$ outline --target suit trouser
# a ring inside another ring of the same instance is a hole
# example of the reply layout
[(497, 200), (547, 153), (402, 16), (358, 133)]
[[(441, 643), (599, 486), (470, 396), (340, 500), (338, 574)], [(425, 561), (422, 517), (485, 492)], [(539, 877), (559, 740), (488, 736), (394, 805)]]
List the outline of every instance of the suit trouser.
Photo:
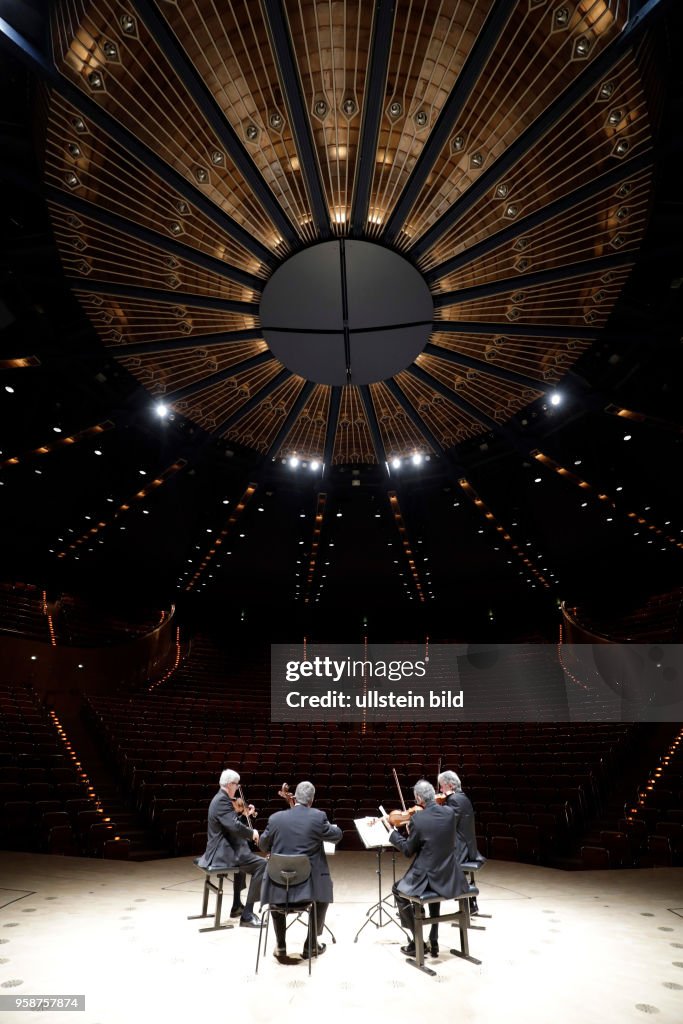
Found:
[[(245, 886), (244, 874), (250, 874), (251, 878), (244, 909), (248, 912), (253, 910), (254, 903), (259, 899), (263, 875), (266, 865), (266, 859), (253, 853), (249, 853), (240, 858), (236, 866), (238, 872), (234, 879), (234, 892), (233, 901), (236, 905), (239, 900), (239, 891)], [(238, 890), (238, 878), (240, 881)]]
[[(415, 928), (415, 918), (413, 906), (409, 900), (394, 886), (393, 891), (402, 927), (411, 932), (414, 940)], [(438, 942), (438, 923), (433, 923), (430, 928), (429, 939), (430, 942)], [(440, 904), (435, 902), (428, 904), (430, 917), (438, 917)]]
[[(286, 922), (285, 905), (271, 903), (270, 907), (273, 924), (276, 936), (277, 946), (282, 949), (286, 947)], [(316, 910), (317, 930), (318, 937), (322, 934), (324, 926), (328, 903), (316, 901), (315, 906)], [(313, 937), (313, 916), (311, 915), (309, 922), (309, 931), (305, 945), (306, 950), (310, 947), (315, 948), (316, 943)], [(307, 903), (292, 903), (287, 906), (290, 911), (305, 907)]]

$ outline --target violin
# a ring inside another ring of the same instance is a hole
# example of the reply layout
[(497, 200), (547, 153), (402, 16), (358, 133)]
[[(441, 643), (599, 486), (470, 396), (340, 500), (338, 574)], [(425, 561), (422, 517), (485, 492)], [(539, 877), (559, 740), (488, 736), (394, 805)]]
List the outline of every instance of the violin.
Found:
[(283, 783), (281, 788), (278, 792), (278, 795), (282, 797), (287, 803), (290, 809), (294, 807), (296, 802), (294, 794), (290, 790), (287, 782)]
[(416, 805), (410, 808), (393, 810), (387, 815), (390, 826), (397, 828), (408, 824), (415, 813), (423, 810), (422, 807)]

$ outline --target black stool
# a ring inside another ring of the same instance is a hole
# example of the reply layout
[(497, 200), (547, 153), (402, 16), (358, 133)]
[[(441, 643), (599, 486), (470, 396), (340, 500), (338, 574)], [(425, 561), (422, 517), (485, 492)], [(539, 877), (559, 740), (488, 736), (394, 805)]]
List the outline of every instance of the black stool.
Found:
[(451, 954), (478, 965), (481, 961), (471, 956), (469, 951), (468, 930), (470, 926), (470, 899), (478, 895), (478, 890), (475, 888), (467, 894), (456, 898), (460, 909), (453, 913), (431, 917), (425, 916), (425, 908), (431, 903), (440, 903), (449, 899), (430, 892), (424, 893), (420, 896), (414, 896), (401, 893), (404, 898), (409, 900), (412, 906), (414, 914), (415, 958), (409, 958), (407, 963), (432, 976), (437, 973), (424, 965), (424, 949), (423, 928), (425, 924), (432, 924), (449, 921), (456, 922), (460, 932), (460, 950), (450, 949)]
[[(460, 865), (471, 886), (476, 888), (475, 875), (483, 866), (487, 862), (485, 861), (471, 861), (465, 862)], [(479, 918), (491, 919), (492, 914), (482, 914), (477, 909), (476, 917)], [(486, 930), (486, 926), (480, 925), (470, 924), (470, 928), (476, 930)]]
[(233, 923), (221, 923), (221, 914), (224, 882), (226, 878), (231, 882), (234, 877), (234, 869), (216, 867), (202, 868), (195, 860), (195, 864), (204, 874), (204, 880), (202, 910), (202, 914), (189, 916), (188, 920), (206, 919), (212, 916), (208, 911), (209, 892), (214, 892), (216, 896), (214, 922), (212, 926), (198, 929), (201, 933), (219, 930), (225, 930), (233, 928)]

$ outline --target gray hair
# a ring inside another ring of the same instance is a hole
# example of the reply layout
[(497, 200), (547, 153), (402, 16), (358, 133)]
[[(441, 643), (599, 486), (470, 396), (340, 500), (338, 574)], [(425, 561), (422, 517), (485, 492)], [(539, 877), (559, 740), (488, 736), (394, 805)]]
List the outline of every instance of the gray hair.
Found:
[(449, 770), (441, 773), (438, 777), (438, 782), (440, 786), (443, 783), (453, 786), (455, 792), (462, 792), (462, 787), (461, 780), (455, 772)]
[(221, 788), (223, 788), (232, 783), (239, 783), (240, 779), (240, 775), (232, 769), (226, 769), (220, 774), (219, 784)]
[(295, 792), (295, 800), (297, 804), (308, 806), (312, 805), (315, 795), (315, 786), (309, 781), (302, 781), (297, 786)]
[(413, 791), (415, 798), (421, 802), (425, 806), (429, 806), (435, 802), (435, 789), (427, 780), (419, 780), (416, 784)]

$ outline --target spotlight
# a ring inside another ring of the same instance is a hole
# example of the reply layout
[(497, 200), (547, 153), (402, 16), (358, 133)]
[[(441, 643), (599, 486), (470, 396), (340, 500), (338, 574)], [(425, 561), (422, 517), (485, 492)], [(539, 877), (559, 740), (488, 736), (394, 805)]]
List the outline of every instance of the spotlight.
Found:
[(550, 404), (553, 406), (559, 406), (563, 400), (563, 396), (558, 392), (553, 392), (550, 397)]
[(318, 470), (319, 466), (319, 462), (317, 460), (313, 460), (310, 464), (310, 469), (314, 472)]
[(289, 463), (292, 468), (296, 468), (299, 464), (299, 459), (295, 456), (293, 456), (289, 458)]
[(394, 457), (391, 462), (392, 468), (396, 469), (400, 468), (401, 464), (400, 458)]
[(414, 465), (419, 465), (423, 462), (423, 458), (421, 454), (416, 452), (412, 457), (412, 461)]
[(156, 403), (155, 407), (155, 411), (158, 416), (163, 419), (168, 415), (168, 406), (164, 403), (160, 401)]

